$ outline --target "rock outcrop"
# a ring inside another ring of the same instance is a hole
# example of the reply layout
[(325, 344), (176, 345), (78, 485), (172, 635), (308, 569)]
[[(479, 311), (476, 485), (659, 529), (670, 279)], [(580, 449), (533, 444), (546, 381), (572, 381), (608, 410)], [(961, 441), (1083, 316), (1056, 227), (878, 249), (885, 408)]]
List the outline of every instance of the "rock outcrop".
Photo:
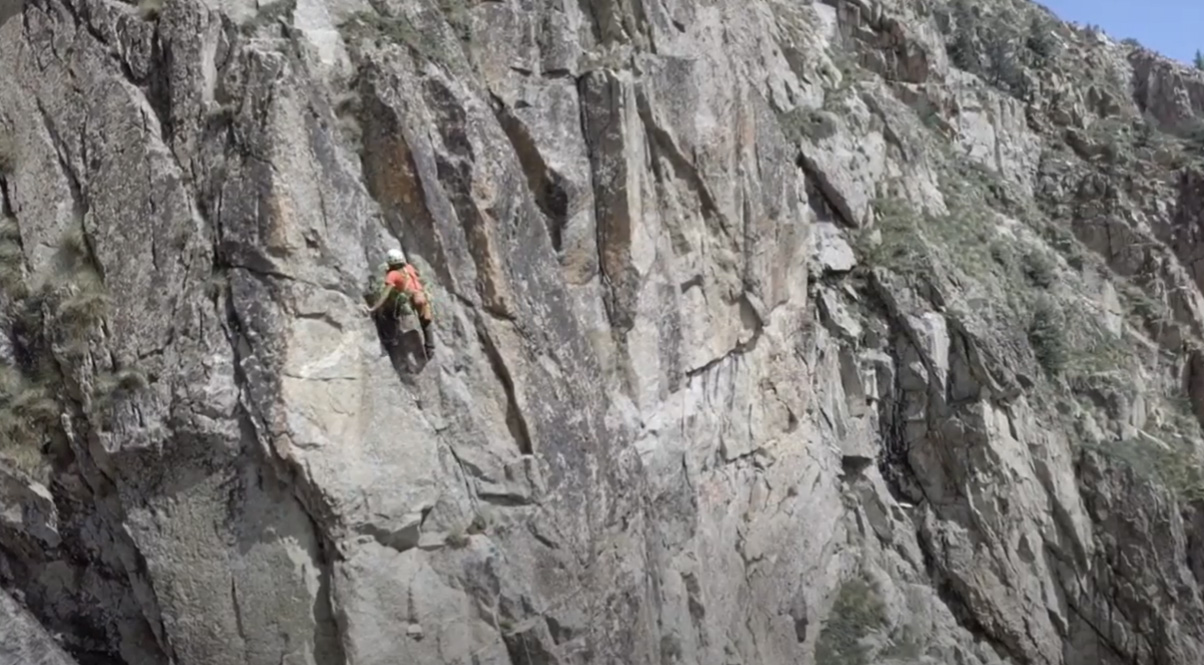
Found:
[[(1061, 22), (1031, 3), (719, 0), (669, 2), (279, 1), (34, 0), (0, 6), (0, 329), (0, 662), (95, 665), (663, 664), (1196, 664), (1204, 661), (1204, 472), (1204, 298), (1198, 264), (1204, 197), (1204, 76), (1137, 46)], [(375, 324), (363, 306), (389, 247), (405, 250), (435, 296), (437, 352), (426, 359), (412, 321)]]

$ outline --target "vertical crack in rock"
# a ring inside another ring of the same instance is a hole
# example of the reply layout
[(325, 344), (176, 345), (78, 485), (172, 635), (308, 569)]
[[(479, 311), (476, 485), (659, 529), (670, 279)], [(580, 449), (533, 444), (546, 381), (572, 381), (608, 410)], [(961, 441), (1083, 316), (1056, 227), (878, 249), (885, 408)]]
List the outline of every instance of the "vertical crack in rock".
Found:
[(383, 99), (385, 83), (379, 79), (385, 75), (374, 65), (364, 63), (357, 75), (362, 76), (356, 93), (360, 102), (359, 121), (363, 129), (363, 147), (360, 154), (363, 181), (370, 196), (380, 205), (390, 229), (399, 237), (407, 251), (428, 258), (438, 276), (439, 282), (454, 290), (457, 286), (450, 272), (442, 238), (436, 229), (435, 216), (429, 206), (437, 204), (420, 174), (423, 170), (417, 160), (427, 156), (417, 154), (413, 141), (413, 131)]
[(568, 220), (568, 196), (562, 176), (548, 166), (534, 140), (524, 125), (502, 101), (494, 95), (495, 114), (500, 125), (506, 134), (527, 178), (528, 186), (544, 218), (553, 248), (557, 253), (563, 250), (563, 232)]
[[(347, 661), (342, 644), (342, 633), (332, 594), (333, 559), (332, 552), (336, 552), (329, 527), (324, 527), (319, 517), (330, 512), (329, 508), (318, 509), (311, 505), (313, 491), (304, 486), (308, 484), (303, 471), (283, 467), (279, 460), (267, 458), (275, 449), (259, 441), (265, 429), (258, 424), (249, 404), (253, 390), (245, 370), (244, 359), (249, 346), (244, 337), (245, 330), (234, 302), (234, 291), (227, 286), (225, 301), (229, 339), (234, 360), (235, 382), (240, 394), (239, 419), (250, 449), (244, 452), (258, 465), (267, 465), (278, 478), (282, 478), (289, 487), (290, 496), (306, 517), (311, 534), (318, 550), (316, 558), (312, 561), (318, 576), (318, 585), (312, 610), (314, 622), (314, 653), (321, 658), (315, 662), (342, 665)], [(231, 579), (232, 591), (236, 599), (237, 589)]]
[(506, 398), (506, 424), (520, 454), (529, 455), (533, 453), (532, 440), (528, 426), (519, 404), (512, 376), (494, 340), (478, 316), (476, 326), (478, 339), (487, 357), (492, 371), (503, 388)]
[(634, 211), (626, 197), (629, 184), (623, 181), (629, 174), (625, 152), (626, 86), (613, 73), (600, 70), (583, 76), (579, 88), (584, 140), (589, 148), (592, 181), (595, 193), (596, 242), (601, 276), (606, 295), (604, 299), (606, 313), (612, 329), (623, 335), (633, 326), (630, 282), (634, 279), (630, 262), (630, 246)]

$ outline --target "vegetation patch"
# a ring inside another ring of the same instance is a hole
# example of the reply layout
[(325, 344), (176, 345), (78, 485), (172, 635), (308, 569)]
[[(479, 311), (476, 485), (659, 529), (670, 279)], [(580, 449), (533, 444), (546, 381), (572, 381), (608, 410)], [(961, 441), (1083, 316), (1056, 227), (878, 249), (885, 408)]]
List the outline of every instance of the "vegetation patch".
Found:
[(137, 9), (139, 14), (145, 21), (153, 21), (158, 20), (165, 6), (165, 0), (138, 0)]
[(48, 386), (39, 383), (23, 375), (16, 367), (0, 366), (0, 455), (16, 468), (36, 478), (40, 478), (44, 464), (42, 455), (49, 433), (56, 426), (61, 409)]
[(14, 219), (4, 216), (0, 216), (0, 288), (9, 298), (20, 299), (27, 295), (24, 276), (25, 259), (20, 240), (19, 230)]
[[(264, 7), (255, 17), (240, 26), (240, 31), (247, 36), (254, 35), (260, 28), (279, 23), (287, 24), (296, 11), (297, 5), (297, 0), (279, 0)], [(154, 2), (157, 0), (142, 0), (146, 2)]]
[(1180, 140), (1186, 149), (1197, 155), (1204, 151), (1204, 122), (1196, 117), (1177, 122), (1159, 122), (1157, 126), (1159, 130)]
[(1034, 309), (1028, 326), (1027, 335), (1038, 362), (1047, 373), (1055, 376), (1061, 374), (1068, 360), (1069, 350), (1065, 332), (1066, 322), (1063, 312), (1056, 301), (1051, 298), (1040, 298)]
[(1014, 258), (1017, 252), (1015, 239), (999, 233), (999, 218), (991, 209), (988, 194), (962, 181), (949, 178), (943, 183), (948, 213), (943, 215), (923, 214), (901, 198), (880, 197), (874, 202), (877, 224), (872, 233), (864, 233), (854, 239), (865, 263), (886, 268), (915, 279), (926, 279), (934, 273), (956, 273), (959, 277), (976, 281), (1004, 299), (1007, 291), (994, 288), (1018, 278), (1020, 269)]
[(1045, 8), (1027, 3), (984, 3), (971, 0), (956, 0), (935, 12), (938, 27), (945, 37), (947, 54), (954, 66), (978, 76), (990, 85), (1015, 98), (1026, 100), (1033, 91), (1033, 83), (1049, 70), (1060, 69), (1060, 75), (1083, 81), (1082, 88), (1092, 87), (1107, 91), (1116, 99), (1123, 99), (1126, 84), (1106, 62), (1087, 63), (1078, 58), (1063, 58), (1065, 45), (1082, 40), (1084, 32), (1089, 36), (1099, 30), (1090, 26), (1084, 31), (1076, 31), (1063, 24)]
[(1036, 224), (1036, 231), (1046, 244), (1062, 256), (1073, 269), (1082, 271), (1091, 260), (1089, 251), (1068, 228), (1062, 225), (1054, 223)]
[(10, 175), (15, 171), (17, 164), (17, 149), (16, 142), (10, 130), (0, 127), (0, 177)]
[(886, 627), (885, 606), (873, 581), (862, 574), (843, 583), (840, 587), (830, 614), (821, 631), (816, 645), (816, 662), (826, 665), (869, 665), (869, 649), (862, 644), (865, 637)]
[(40, 308), (44, 305), (53, 322), (52, 328), (56, 333), (56, 342), (64, 345), (64, 350), (76, 354), (86, 352), (88, 339), (94, 327), (100, 323), (109, 310), (111, 299), (82, 229), (69, 230), (61, 239), (50, 275), (42, 275), (30, 296), (30, 304)]
[[(63, 438), (59, 419), (70, 410), (71, 397), (60, 364), (73, 365), (88, 352), (92, 333), (109, 311), (110, 299), (82, 228), (71, 230), (60, 239), (55, 258), (46, 271), (26, 279), (18, 225), (11, 218), (0, 221), (0, 252), (6, 260), (0, 275), (0, 283), (12, 299), (11, 310), (16, 364), (0, 366), (0, 455), (14, 467), (40, 479), (50, 443)], [(103, 409), (119, 398), (144, 389), (148, 383), (142, 373), (130, 367), (99, 375), (91, 383), (92, 405)]]
[(440, 11), (459, 39), (463, 43), (468, 43), (471, 39), (471, 18), (467, 0), (439, 0), (438, 4)]
[(95, 408), (105, 409), (111, 406), (119, 399), (130, 396), (147, 388), (148, 384), (147, 378), (141, 371), (126, 368), (115, 372), (102, 373), (94, 380), (92, 388), (92, 403)]
[(1164, 487), (1182, 501), (1192, 502), (1204, 499), (1204, 464), (1196, 444), (1204, 435), (1187, 399), (1171, 399), (1164, 402), (1166, 417), (1161, 422), (1140, 431), (1134, 436), (1122, 440), (1105, 442), (1086, 446), (1131, 469), (1134, 473), (1152, 483)]
[(1045, 67), (1059, 55), (1062, 45), (1057, 33), (1059, 26), (1055, 20), (1039, 11), (1031, 12), (1028, 17), (1009, 15), (1003, 12), (991, 13), (984, 12), (981, 5), (967, 0), (957, 0), (951, 4), (948, 10), (940, 13), (937, 18), (948, 36), (946, 51), (953, 64), (959, 68), (978, 75), (992, 85), (1006, 92), (1021, 97), (1027, 94), (1029, 87), (1025, 67)]
[[(451, 54), (450, 42), (442, 38), (441, 31), (433, 27), (425, 28), (407, 16), (385, 16), (373, 11), (365, 11), (354, 14), (338, 27), (348, 41), (371, 40), (378, 48), (391, 44), (407, 48), (414, 56), (433, 63), (439, 63), (451, 68), (456, 66)], [(461, 38), (466, 39), (465, 35), (466, 27), (460, 28), (453, 25)]]
[(1032, 248), (1027, 251), (1021, 259), (1021, 270), (1030, 283), (1039, 288), (1044, 289), (1051, 288), (1057, 280), (1057, 268), (1055, 263), (1045, 252)]
[(898, 634), (892, 636), (891, 644), (881, 651), (880, 658), (886, 660), (917, 661), (923, 656), (925, 642), (923, 632), (912, 624), (903, 625)]
[(1144, 286), (1132, 280), (1116, 279), (1116, 285), (1119, 298), (1131, 322), (1137, 329), (1146, 331), (1154, 340), (1161, 339), (1165, 332), (1181, 325), (1176, 322), (1170, 307), (1161, 296), (1162, 284), (1156, 280)]
[[(942, 215), (923, 214), (901, 199), (881, 196), (875, 203), (877, 226), (853, 239), (865, 266), (886, 268), (905, 277), (911, 283), (938, 287), (933, 281), (942, 279), (955, 291), (963, 294), (963, 305), (950, 305), (984, 321), (1007, 339), (1006, 330), (1022, 345), (1026, 339), (1035, 359), (1050, 380), (1133, 366), (1135, 359), (1115, 333), (1105, 328), (1105, 316), (1093, 299), (1084, 296), (1079, 273), (1062, 268), (1057, 254), (1041, 239), (1052, 239), (1072, 268), (1082, 269), (1091, 261), (1087, 252), (1068, 230), (1058, 229), (990, 172), (956, 160), (953, 168), (946, 168), (941, 184), (948, 212)], [(997, 208), (1022, 221), (1008, 225)]]
[(835, 135), (838, 129), (835, 118), (825, 110), (797, 108), (779, 115), (779, 124), (788, 140), (796, 142), (806, 139), (812, 141), (821, 141)]

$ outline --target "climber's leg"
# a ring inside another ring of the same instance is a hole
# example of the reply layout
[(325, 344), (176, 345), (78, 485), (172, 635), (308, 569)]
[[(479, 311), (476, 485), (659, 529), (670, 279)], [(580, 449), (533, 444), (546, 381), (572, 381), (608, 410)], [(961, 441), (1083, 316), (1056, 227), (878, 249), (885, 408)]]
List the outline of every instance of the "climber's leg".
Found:
[(395, 348), (400, 344), (404, 329), (402, 316), (404, 312), (396, 303), (390, 302), (383, 307), (380, 313), (381, 320), (384, 322), (384, 332), (382, 339), (388, 348)]
[(432, 326), (433, 323), (431, 307), (428, 301), (424, 301), (416, 307), (421, 326), (424, 342), (424, 350), (428, 359), (433, 355), (435, 347)]

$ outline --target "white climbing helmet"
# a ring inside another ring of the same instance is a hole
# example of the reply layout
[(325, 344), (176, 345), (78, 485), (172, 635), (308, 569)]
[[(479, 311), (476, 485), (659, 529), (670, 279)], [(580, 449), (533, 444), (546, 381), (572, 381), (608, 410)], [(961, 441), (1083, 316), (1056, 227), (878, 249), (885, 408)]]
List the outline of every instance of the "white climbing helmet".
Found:
[(389, 249), (386, 256), (389, 266), (396, 265), (406, 264), (406, 258), (403, 252), (399, 249)]

